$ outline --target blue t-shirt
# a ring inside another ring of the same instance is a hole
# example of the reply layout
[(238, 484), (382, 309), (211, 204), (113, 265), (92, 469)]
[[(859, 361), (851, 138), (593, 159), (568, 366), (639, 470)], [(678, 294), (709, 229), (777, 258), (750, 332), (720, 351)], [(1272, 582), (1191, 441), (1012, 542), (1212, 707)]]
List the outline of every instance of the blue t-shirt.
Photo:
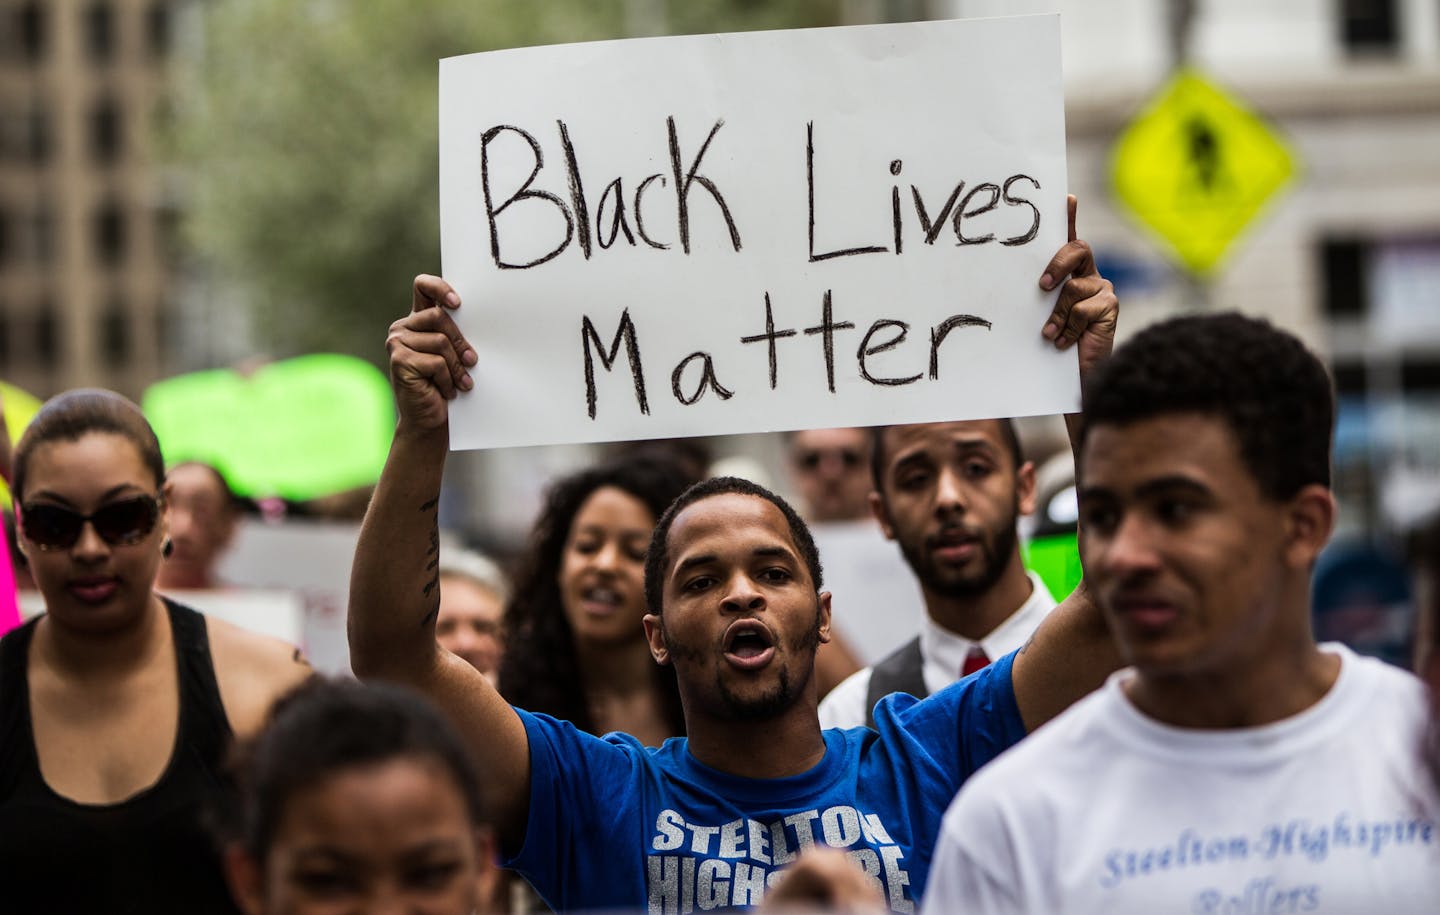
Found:
[(665, 914), (756, 905), (768, 883), (804, 848), (818, 843), (844, 850), (874, 880), (893, 911), (914, 912), (923, 891), (944, 810), (967, 777), (1025, 735), (1011, 683), (1012, 655), (922, 701), (901, 693), (887, 696), (875, 708), (876, 729), (825, 730), (826, 753), (818, 764), (800, 775), (775, 779), (748, 779), (713, 770), (691, 757), (685, 738), (670, 739), (660, 748), (646, 748), (629, 735), (613, 733), (599, 739), (553, 718), (517, 710), (527, 730), (531, 759), (531, 795), (526, 838), (518, 855), (504, 864), (521, 872), (556, 910), (624, 908)]

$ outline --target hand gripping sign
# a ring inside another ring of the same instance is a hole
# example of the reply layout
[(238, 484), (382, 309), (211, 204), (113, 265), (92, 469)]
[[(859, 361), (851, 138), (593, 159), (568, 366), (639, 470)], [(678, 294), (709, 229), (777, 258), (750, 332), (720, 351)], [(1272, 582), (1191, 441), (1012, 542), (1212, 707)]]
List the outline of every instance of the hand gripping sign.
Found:
[(1057, 353), (1039, 333), (1058, 293), (1039, 290), (1036, 279), (1066, 238), (1064, 132), (1058, 16), (995, 19), (646, 39), (510, 50), (445, 59), (440, 64), (440, 165), (443, 272), (465, 301), (456, 318), (478, 353), (474, 389), (451, 405), (451, 442), (458, 449), (1057, 413), (1076, 410), (1079, 392), (1074, 353)]

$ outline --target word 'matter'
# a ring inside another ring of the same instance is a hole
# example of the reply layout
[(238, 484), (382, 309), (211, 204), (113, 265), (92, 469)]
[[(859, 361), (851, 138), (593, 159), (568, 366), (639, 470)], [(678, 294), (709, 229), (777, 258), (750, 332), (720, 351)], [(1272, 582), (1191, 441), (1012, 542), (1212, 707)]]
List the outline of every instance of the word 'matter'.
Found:
[[(953, 314), (929, 329), (928, 349), (917, 359), (912, 351), (907, 364), (923, 370), (896, 375), (885, 374), (870, 361), (905, 344), (912, 325), (894, 318), (877, 318), (859, 337), (854, 356), (860, 376), (869, 384), (881, 386), (904, 386), (918, 381), (927, 374), (931, 381), (940, 379), (941, 347), (954, 330), (969, 327), (990, 329), (991, 322), (975, 315)], [(641, 414), (650, 414), (647, 380), (638, 329), (627, 308), (621, 314), (608, 346), (589, 315), (582, 315), (580, 331), (584, 359), (585, 393), (589, 419), (597, 418), (596, 360), (605, 371), (612, 371), (620, 360), (622, 346), (632, 381), (635, 400)], [(776, 328), (770, 295), (765, 293), (765, 331), (739, 338), (741, 344), (766, 344), (768, 351), (769, 389), (777, 389), (780, 343), (802, 335), (816, 339), (823, 352), (826, 385), (830, 393), (836, 393), (835, 372), (838, 336), (846, 332), (859, 332), (855, 322), (835, 319), (831, 290), (824, 291), (819, 323), (807, 328)], [(676, 363), (670, 376), (672, 394), (681, 405), (691, 406), (711, 391), (721, 400), (729, 400), (735, 392), (722, 383), (711, 352), (696, 350)]]

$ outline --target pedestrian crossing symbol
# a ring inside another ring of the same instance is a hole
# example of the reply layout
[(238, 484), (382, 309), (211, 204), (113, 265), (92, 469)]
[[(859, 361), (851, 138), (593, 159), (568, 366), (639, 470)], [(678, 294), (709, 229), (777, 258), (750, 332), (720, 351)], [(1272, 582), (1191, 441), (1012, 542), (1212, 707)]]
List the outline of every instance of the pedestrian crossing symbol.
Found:
[(1209, 275), (1267, 201), (1289, 182), (1297, 168), (1296, 158), (1282, 138), (1243, 103), (1190, 69), (1181, 69), (1121, 135), (1111, 154), (1111, 177), (1116, 196), (1141, 221), (1167, 241), (1184, 266), (1198, 275)]

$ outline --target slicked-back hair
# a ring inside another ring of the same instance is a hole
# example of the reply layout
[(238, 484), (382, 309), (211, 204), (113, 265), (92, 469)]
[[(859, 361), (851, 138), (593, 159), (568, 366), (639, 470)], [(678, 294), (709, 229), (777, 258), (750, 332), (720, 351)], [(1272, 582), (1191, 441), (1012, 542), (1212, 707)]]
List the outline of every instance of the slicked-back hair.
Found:
[(473, 762), (449, 722), (420, 695), (396, 686), (314, 676), (276, 703), (264, 728), (250, 743), (237, 749), (234, 768), (241, 793), (238, 813), (229, 828), (254, 859), (264, 862), (289, 803), (299, 794), (344, 771), (408, 759), (439, 763), (453, 780), (464, 799), (467, 816), (475, 828), (485, 823), (479, 784)]
[(74, 442), (91, 433), (113, 434), (125, 438), (134, 444), (144, 464), (153, 476), (157, 491), (164, 485), (164, 465), (157, 437), (138, 406), (118, 393), (104, 389), (82, 388), (65, 392), (48, 400), (29, 423), (17, 444), (13, 459), (12, 490), (17, 502), (22, 501), (31, 458), (38, 447), (54, 442)]
[[(885, 477), (887, 468), (886, 435), (891, 425), (872, 427), (870, 462), (873, 488), (883, 500), (885, 494)], [(998, 418), (993, 420), (999, 424), (1001, 441), (1013, 464), (1013, 472), (1018, 472), (1024, 461), (1023, 452), (1013, 419), (1009, 418)]]
[(786, 500), (763, 486), (746, 479), (726, 476), (713, 478), (697, 483), (689, 488), (666, 509), (656, 526), (646, 555), (645, 572), (645, 593), (649, 613), (660, 615), (663, 608), (664, 579), (669, 566), (668, 534), (678, 513), (705, 499), (721, 495), (736, 494), (761, 498), (775, 506), (785, 517), (791, 538), (805, 565), (817, 593), (822, 589), (823, 573), (818, 550), (808, 525)]
[[(583, 731), (598, 733), (585, 693), (573, 630), (565, 613), (559, 582), (565, 547), (573, 522), (586, 500), (599, 489), (612, 486), (641, 501), (656, 519), (694, 481), (676, 461), (652, 453), (616, 459), (563, 477), (551, 486), (518, 567), (511, 595), (505, 606), (503, 624), (507, 641), (498, 676), (498, 690), (511, 705), (570, 721)], [(665, 720), (675, 735), (686, 733), (673, 667), (655, 665), (654, 677)], [(642, 637), (637, 623), (637, 638)]]
[(1309, 483), (1330, 487), (1330, 454), (1335, 415), (1334, 388), (1323, 363), (1295, 337), (1263, 320), (1232, 313), (1180, 317), (1152, 325), (1118, 348), (1092, 379), (1083, 399), (1085, 420), (1082, 444), (1095, 426), (1128, 424), (1167, 415), (1193, 413), (1221, 418), (1236, 437), (1243, 461), (1266, 497), (1283, 502)]

